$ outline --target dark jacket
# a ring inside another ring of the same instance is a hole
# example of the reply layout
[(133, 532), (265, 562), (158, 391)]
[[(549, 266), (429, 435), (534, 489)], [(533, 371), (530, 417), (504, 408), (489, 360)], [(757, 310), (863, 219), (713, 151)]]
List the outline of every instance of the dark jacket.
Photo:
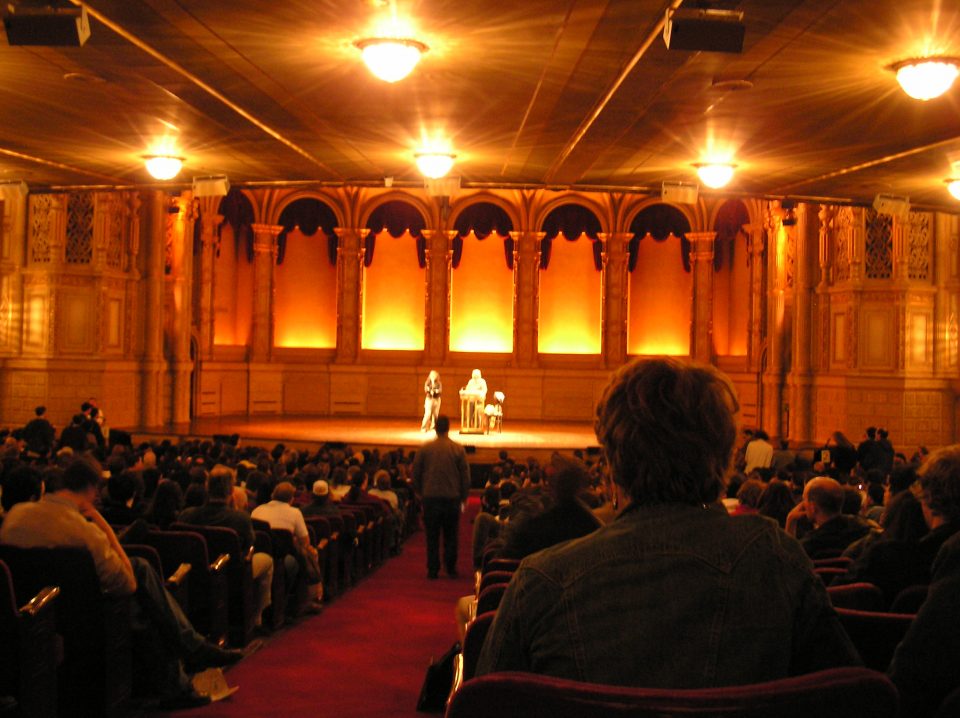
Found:
[(201, 526), (226, 527), (232, 529), (238, 533), (242, 546), (250, 546), (254, 544), (254, 532), (251, 519), (248, 514), (228, 507), (225, 502), (209, 502), (201, 506), (185, 509), (180, 515), (178, 520), (183, 523)]
[(503, 558), (519, 559), (541, 550), (569, 540), (588, 535), (600, 527), (601, 523), (591, 511), (575, 498), (552, 506), (538, 514), (515, 520), (511, 519), (504, 532), (504, 544), (497, 554)]
[(834, 554), (838, 555), (851, 544), (868, 533), (869, 526), (855, 517), (841, 514), (829, 520), (803, 537), (800, 542), (810, 557), (819, 557), (829, 554)]
[(687, 688), (749, 684), (859, 662), (858, 655), (838, 622), (825, 590), (800, 546), (771, 520), (754, 515), (731, 518), (721, 506), (662, 505), (627, 509), (617, 520), (587, 536), (545, 550), (524, 559), (504, 595), (478, 662), (477, 676), (498, 671), (524, 671), (595, 683), (650, 687)]
[(456, 499), (462, 502), (468, 499), (470, 484), (470, 470), (463, 447), (450, 439), (444, 434), (423, 445), (416, 455), (413, 470), (415, 491), (424, 498), (435, 498)]

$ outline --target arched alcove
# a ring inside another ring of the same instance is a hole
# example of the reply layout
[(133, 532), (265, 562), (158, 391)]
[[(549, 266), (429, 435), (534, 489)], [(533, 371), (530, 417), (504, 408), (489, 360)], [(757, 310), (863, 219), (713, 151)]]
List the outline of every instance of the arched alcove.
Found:
[(725, 202), (718, 210), (712, 230), (716, 231), (713, 290), (713, 336), (716, 353), (721, 356), (747, 356), (748, 335), (750, 296), (750, 259), (747, 246), (748, 238), (742, 227), (750, 222), (747, 209), (741, 200), (732, 199)]
[(224, 218), (218, 228), (214, 261), (214, 345), (241, 346), (248, 344), (252, 317), (254, 285), (253, 266), (253, 234), (254, 210), (247, 196), (235, 187), (220, 202), (218, 212)]

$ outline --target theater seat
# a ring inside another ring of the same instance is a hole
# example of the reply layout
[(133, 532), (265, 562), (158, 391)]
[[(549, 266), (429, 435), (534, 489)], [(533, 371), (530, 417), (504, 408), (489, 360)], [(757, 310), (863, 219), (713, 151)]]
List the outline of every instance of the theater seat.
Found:
[(632, 688), (598, 685), (521, 673), (497, 673), (467, 681), (448, 703), (446, 718), (528, 718), (532, 716), (548, 716), (552, 718), (660, 718), (702, 716), (734, 718), (895, 718), (899, 706), (895, 688), (885, 675), (867, 669), (847, 667), (759, 684), (732, 687), (683, 690)]
[(917, 613), (922, 605), (926, 600), (929, 588), (927, 584), (917, 584), (906, 588), (898, 593), (890, 607), (890, 612), (895, 613), (906, 613), (913, 614)]
[(847, 570), (853, 563), (853, 558), (841, 556), (834, 558), (825, 558), (813, 560), (813, 564), (815, 568), (839, 568)]
[(476, 615), (478, 616), (484, 613), (496, 611), (499, 605), (508, 584), (493, 584), (484, 589), (479, 595), (477, 599)]
[(490, 571), (502, 571), (515, 572), (519, 566), (521, 560), (517, 559), (493, 558), (484, 565), (483, 572), (486, 573)]
[(861, 611), (837, 607), (836, 611), (842, 625), (863, 659), (864, 665), (875, 670), (886, 671), (896, 648), (905, 635), (915, 616), (911, 614), (901, 614)]
[(846, 575), (848, 572), (846, 568), (824, 567), (815, 567), (814, 572), (818, 575), (825, 586), (830, 586), (831, 582), (837, 577)]
[(837, 586), (827, 586), (827, 592), (833, 606), (866, 611), (885, 611), (886, 603), (882, 590), (873, 584), (863, 582)]
[(491, 571), (481, 576), (476, 592), (478, 596), (483, 590), (492, 585), (501, 584), (508, 584), (512, 577), (513, 573), (504, 571)]
[(9, 696), (17, 700), (20, 715), (35, 718), (54, 718), (57, 714), (57, 667), (59, 650), (55, 624), (55, 602), (61, 590), (55, 586), (45, 587), (21, 606), (15, 595), (12, 575), (4, 562), (0, 560), (0, 696)]

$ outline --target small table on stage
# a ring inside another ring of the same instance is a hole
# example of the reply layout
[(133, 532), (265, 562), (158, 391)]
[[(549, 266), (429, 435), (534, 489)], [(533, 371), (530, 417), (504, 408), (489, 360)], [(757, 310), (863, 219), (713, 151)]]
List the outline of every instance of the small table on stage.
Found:
[(484, 408), (485, 394), (464, 390), (460, 390), (459, 394), (461, 402), (461, 423), (460, 434), (483, 434), (485, 429), (485, 419)]

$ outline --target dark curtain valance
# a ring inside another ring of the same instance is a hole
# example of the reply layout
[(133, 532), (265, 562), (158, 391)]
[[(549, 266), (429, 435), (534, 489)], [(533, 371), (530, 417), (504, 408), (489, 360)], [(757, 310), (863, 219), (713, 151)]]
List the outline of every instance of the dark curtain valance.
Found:
[(287, 235), (296, 228), (306, 237), (314, 237), (318, 230), (322, 230), (327, 242), (327, 255), (331, 265), (335, 265), (337, 260), (337, 237), (334, 230), (339, 225), (334, 211), (325, 203), (315, 198), (301, 198), (286, 206), (278, 219), (283, 228), (278, 236), (278, 245), (277, 264), (284, 262)]
[(691, 230), (689, 222), (683, 213), (673, 206), (666, 204), (656, 204), (647, 207), (642, 210), (634, 217), (629, 230), (632, 236), (628, 246), (628, 268), (630, 272), (634, 271), (637, 265), (640, 241), (648, 236), (659, 242), (665, 241), (668, 237), (672, 235), (680, 239), (681, 260), (686, 272), (690, 272), (690, 244), (685, 235)]
[(364, 266), (370, 266), (373, 261), (375, 247), (376, 235), (386, 230), (395, 238), (400, 238), (407, 230), (416, 240), (416, 247), (420, 268), (425, 267), (425, 253), (426, 243), (422, 233), (426, 223), (418, 209), (412, 205), (402, 201), (396, 200), (384, 203), (374, 210), (367, 222), (367, 227), (370, 231), (365, 239), (365, 247)]
[[(232, 188), (219, 204), (218, 213), (224, 218), (218, 228), (218, 240), (220, 239), (223, 227), (228, 225), (232, 228), (237, 248), (237, 257), (241, 254), (239, 250), (241, 246), (245, 247), (248, 261), (252, 262), (254, 258), (254, 239), (252, 225), (255, 220), (254, 210), (249, 200), (239, 189)], [(219, 256), (219, 241), (218, 241), (217, 256)]]
[(512, 269), (513, 261), (513, 241), (509, 234), (513, 229), (512, 222), (506, 212), (499, 206), (489, 202), (479, 202), (468, 207), (459, 214), (454, 225), (457, 233), (453, 241), (453, 247), (452, 268), (457, 269), (462, 258), (463, 246), (463, 239), (472, 231), (480, 242), (486, 239), (494, 233), (504, 238), (505, 260), (508, 268)]
[(732, 266), (734, 259), (734, 253), (737, 237), (744, 225), (749, 224), (749, 215), (743, 203), (739, 200), (729, 200), (721, 206), (714, 224), (716, 235), (714, 246), (714, 267), (717, 272), (726, 264)]
[(549, 213), (544, 221), (541, 231), (545, 234), (544, 238), (541, 242), (541, 260), (540, 265), (542, 269), (548, 269), (553, 241), (560, 235), (568, 241), (575, 241), (584, 233), (593, 243), (594, 264), (597, 271), (602, 270), (602, 246), (598, 236), (601, 231), (600, 221), (592, 211), (581, 205), (573, 204), (567, 204), (556, 208)]

